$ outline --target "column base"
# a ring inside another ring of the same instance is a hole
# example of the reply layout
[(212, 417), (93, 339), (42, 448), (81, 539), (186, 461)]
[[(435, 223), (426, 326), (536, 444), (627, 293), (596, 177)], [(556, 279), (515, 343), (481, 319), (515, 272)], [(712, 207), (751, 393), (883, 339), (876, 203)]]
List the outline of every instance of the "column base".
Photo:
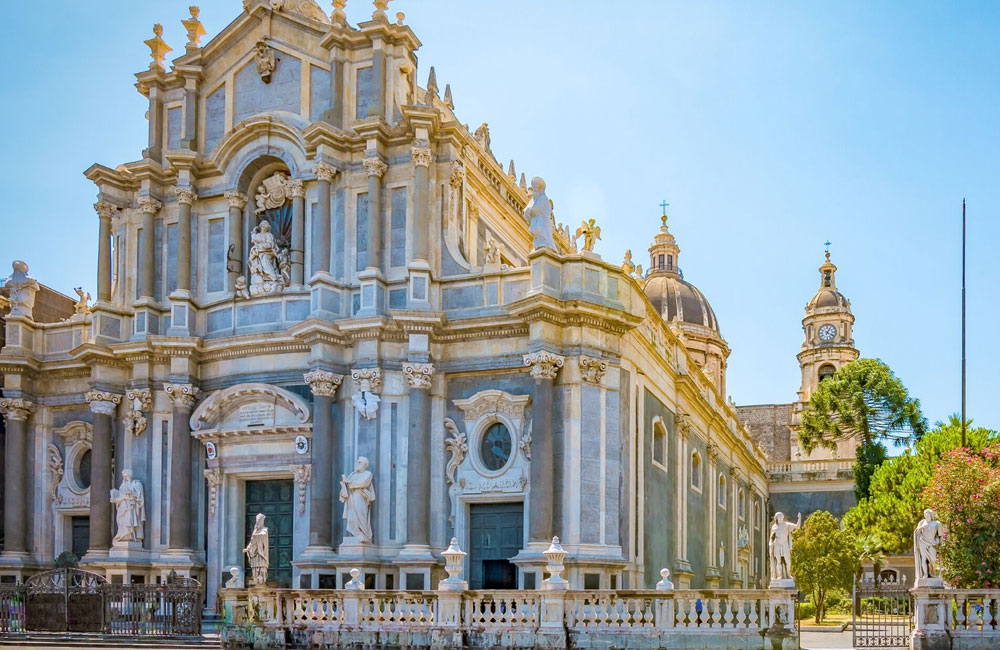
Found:
[(198, 569), (204, 569), (205, 563), (198, 552), (185, 549), (170, 549), (160, 553), (156, 560), (151, 563), (152, 567), (159, 572), (163, 581), (174, 571), (178, 577), (197, 577)]
[(165, 333), (169, 336), (179, 336), (184, 337), (191, 336), (193, 329), (193, 324), (194, 320), (192, 294), (188, 291), (182, 291), (178, 290), (169, 295), (170, 309), (170, 326)]
[(690, 589), (692, 580), (694, 573), (688, 561), (684, 560), (676, 560), (671, 574), (676, 584), (678, 589)]
[(321, 271), (313, 274), (308, 282), (310, 293), (310, 317), (325, 320), (340, 319), (347, 310), (347, 305), (344, 304), (345, 294), (337, 289), (333, 276), (329, 272)]
[(109, 549), (89, 549), (80, 560), (80, 565), (107, 561), (109, 557), (110, 551)]

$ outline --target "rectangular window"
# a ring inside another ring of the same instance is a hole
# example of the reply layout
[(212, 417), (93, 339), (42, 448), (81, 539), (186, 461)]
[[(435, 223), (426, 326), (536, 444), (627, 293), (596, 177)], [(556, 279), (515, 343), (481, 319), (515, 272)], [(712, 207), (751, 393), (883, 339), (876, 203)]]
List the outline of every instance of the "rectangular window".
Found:
[(584, 589), (589, 590), (600, 590), (600, 574), (590, 573), (584, 573)]
[(664, 469), (666, 469), (667, 459), (667, 433), (661, 419), (655, 418), (653, 425), (652, 451), (653, 461)]

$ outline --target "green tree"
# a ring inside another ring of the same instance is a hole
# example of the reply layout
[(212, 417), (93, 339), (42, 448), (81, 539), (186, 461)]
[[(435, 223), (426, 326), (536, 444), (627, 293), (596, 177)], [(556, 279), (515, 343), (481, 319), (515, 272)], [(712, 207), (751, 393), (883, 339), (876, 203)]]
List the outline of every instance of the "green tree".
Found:
[(860, 561), (858, 542), (851, 531), (841, 529), (835, 517), (827, 511), (816, 511), (808, 517), (801, 528), (793, 533), (792, 562), (792, 573), (800, 589), (810, 593), (816, 606), (815, 622), (820, 623), (824, 619), (827, 595), (833, 591), (850, 589)]
[(874, 471), (887, 457), (884, 441), (901, 446), (920, 438), (925, 432), (926, 422), (920, 410), (919, 401), (910, 397), (905, 387), (886, 364), (876, 359), (860, 359), (842, 367), (829, 378), (821, 382), (811, 396), (797, 433), (800, 443), (807, 452), (821, 446), (836, 450), (837, 441), (844, 439), (857, 439), (859, 445), (855, 467), (855, 495), (859, 501), (869, 495), (870, 479)]
[[(870, 495), (860, 501), (844, 515), (843, 525), (859, 536), (874, 535), (879, 539), (882, 551), (889, 554), (908, 553), (912, 551), (912, 531), (928, 506), (923, 494), (934, 473), (935, 469), (947, 452), (960, 446), (960, 417), (954, 414), (947, 423), (937, 422), (934, 428), (901, 455), (887, 459), (872, 475)], [(990, 444), (1000, 442), (997, 432), (982, 428), (974, 428), (968, 420), (967, 444), (971, 449), (980, 450)]]

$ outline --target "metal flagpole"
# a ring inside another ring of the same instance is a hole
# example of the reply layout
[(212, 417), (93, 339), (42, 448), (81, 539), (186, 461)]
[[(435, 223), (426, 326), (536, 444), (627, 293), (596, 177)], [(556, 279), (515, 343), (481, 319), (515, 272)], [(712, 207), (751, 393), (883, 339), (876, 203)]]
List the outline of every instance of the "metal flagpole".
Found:
[(965, 201), (963, 197), (962, 216), (962, 286), (961, 325), (962, 329), (961, 336), (961, 446), (966, 447), (966, 330), (966, 206)]

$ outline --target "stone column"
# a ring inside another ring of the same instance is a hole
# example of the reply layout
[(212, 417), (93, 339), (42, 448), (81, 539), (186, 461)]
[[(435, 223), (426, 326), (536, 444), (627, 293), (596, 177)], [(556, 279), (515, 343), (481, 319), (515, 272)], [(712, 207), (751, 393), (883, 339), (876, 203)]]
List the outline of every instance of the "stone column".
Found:
[(313, 264), (314, 272), (330, 273), (331, 239), (331, 185), (337, 170), (322, 161), (317, 163), (314, 169), (318, 183), (318, 200), (316, 217), (313, 223), (311, 253)]
[(434, 369), (433, 365), (428, 363), (404, 363), (403, 368), (409, 387), (409, 414), (407, 460), (407, 528), (406, 546), (429, 547), (431, 458), (430, 451), (430, 438), (431, 416), (430, 391)]
[(88, 391), (85, 397), (93, 414), (93, 434), (91, 451), (90, 522), (90, 541), (88, 555), (96, 551), (98, 555), (106, 554), (111, 545), (112, 533), (112, 521), (110, 497), (110, 491), (113, 486), (112, 465), (112, 452), (113, 420), (116, 408), (122, 399), (121, 395), (99, 390)]
[(191, 550), (192, 520), (195, 515), (191, 510), (191, 484), (190, 469), (191, 449), (190, 416), (200, 389), (190, 384), (164, 384), (164, 390), (171, 399), (173, 406), (170, 447), (168, 542), (168, 550)]
[(523, 356), (524, 366), (531, 366), (531, 375), (534, 380), (533, 412), (530, 471), (529, 542), (549, 543), (553, 536), (553, 475), (557, 470), (554, 466), (554, 441), (553, 384), (558, 371), (564, 364), (564, 357), (545, 351), (540, 351)]
[(430, 225), (429, 186), (429, 167), (432, 160), (432, 153), (430, 149), (425, 147), (413, 147), (410, 154), (414, 164), (414, 216), (412, 230), (412, 255), (413, 259), (429, 260), (429, 251), (428, 246)]
[(332, 532), (335, 526), (339, 529), (339, 518), (335, 523), (332, 516), (334, 477), (340, 475), (336, 466), (340, 453), (339, 437), (333, 422), (331, 409), (336, 392), (343, 380), (343, 375), (317, 369), (306, 373), (303, 377), (314, 395), (312, 450), (312, 489), (310, 505), (309, 546), (332, 552), (332, 542), (340, 537)]
[(228, 285), (230, 291), (234, 291), (237, 277), (242, 274), (243, 268), (243, 211), (247, 201), (247, 197), (236, 189), (225, 191), (224, 195), (228, 202), (229, 210), (229, 245), (227, 255)]
[(191, 230), (192, 206), (196, 198), (195, 190), (190, 187), (176, 187), (174, 191), (177, 197), (179, 211), (177, 245), (177, 268), (176, 275), (178, 291), (190, 292), (192, 290), (191, 283), (191, 255), (192, 251)]
[(139, 252), (139, 265), (141, 276), (140, 297), (152, 299), (154, 297), (155, 283), (155, 216), (160, 210), (162, 206), (161, 202), (148, 195), (143, 195), (138, 198), (138, 206), (142, 216), (143, 244)]
[(292, 197), (292, 223), (290, 247), (290, 254), (291, 270), (290, 283), (294, 286), (300, 286), (304, 284), (304, 201), (305, 193), (304, 184), (301, 179), (293, 179), (288, 182), (288, 188)]
[(27, 550), (26, 542), (27, 516), (26, 498), (28, 493), (28, 487), (26, 483), (27, 461), (27, 420), (36, 409), (34, 403), (21, 398), (0, 399), (0, 412), (6, 423), (6, 439), (4, 465), (4, 555), (15, 554), (25, 554)]
[(376, 157), (364, 159), (364, 165), (368, 175), (368, 203), (369, 209), (367, 229), (366, 249), (368, 257), (367, 266), (382, 270), (382, 249), (381, 251), (383, 217), (381, 196), (382, 192), (382, 178), (387, 169), (387, 165), (380, 159)]
[(99, 252), (97, 280), (98, 301), (106, 302), (111, 300), (111, 270), (112, 266), (111, 255), (111, 219), (118, 211), (117, 207), (106, 201), (100, 201), (93, 205), (99, 216)]

